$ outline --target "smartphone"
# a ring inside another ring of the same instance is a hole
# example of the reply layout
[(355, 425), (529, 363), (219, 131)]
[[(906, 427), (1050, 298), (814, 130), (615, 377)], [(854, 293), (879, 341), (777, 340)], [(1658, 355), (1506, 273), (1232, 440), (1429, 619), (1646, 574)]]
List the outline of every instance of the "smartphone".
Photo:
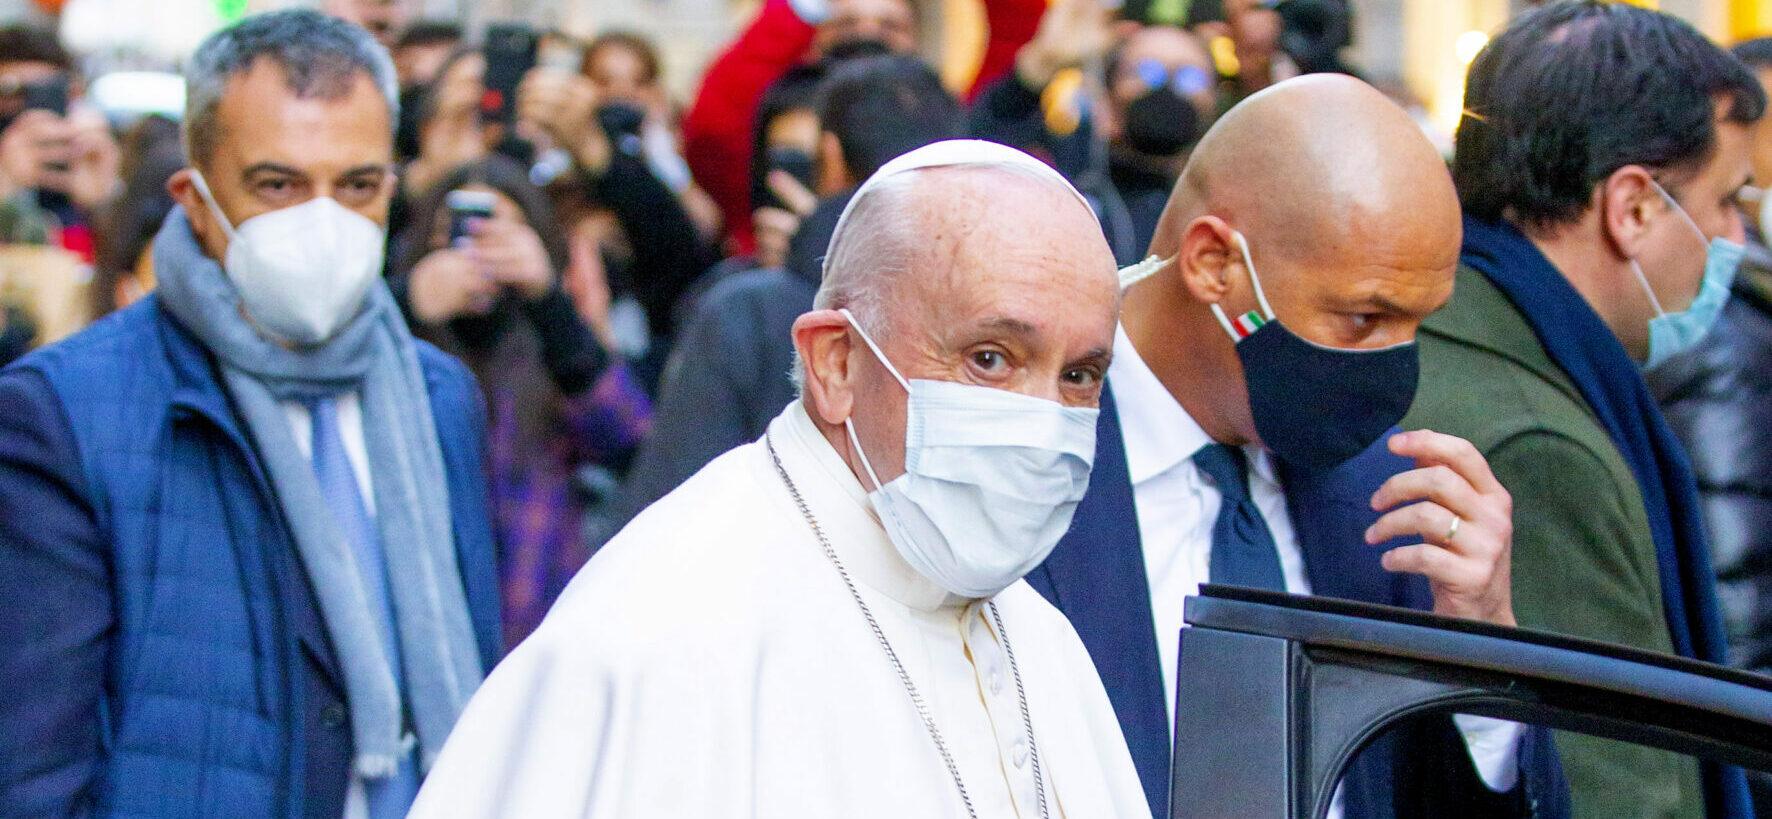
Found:
[(610, 102), (599, 107), (595, 112), (600, 125), (611, 140), (619, 143), (625, 136), (639, 136), (645, 123), (646, 111), (638, 106), (623, 102)]
[(40, 109), (49, 111), (60, 116), (66, 116), (68, 106), (69, 82), (66, 76), (59, 76), (25, 85), (23, 89), (24, 99), (24, 110)]
[(766, 149), (765, 179), (760, 180), (759, 190), (754, 191), (753, 207), (770, 207), (792, 210), (787, 204), (781, 201), (767, 183), (767, 171), (783, 171), (810, 190), (816, 190), (815, 164), (811, 155), (797, 148), (774, 147)]
[(497, 23), (488, 27), (484, 49), (486, 68), (484, 79), (485, 93), (482, 99), (481, 112), (484, 119), (509, 124), (515, 122), (517, 88), (526, 74), (536, 65), (539, 41), (537, 33), (527, 25), (519, 23)]
[(449, 233), (449, 244), (456, 247), (463, 240), (472, 236), (469, 228), (470, 220), (484, 220), (492, 218), (496, 199), (493, 193), (485, 191), (453, 190), (446, 195), (446, 206), (450, 214)]
[[(23, 111), (36, 109), (45, 110), (60, 116), (66, 116), (68, 104), (69, 82), (65, 74), (25, 85), (22, 90), (24, 99)], [(69, 165), (65, 162), (45, 162), (44, 169), (58, 173), (68, 171)]]

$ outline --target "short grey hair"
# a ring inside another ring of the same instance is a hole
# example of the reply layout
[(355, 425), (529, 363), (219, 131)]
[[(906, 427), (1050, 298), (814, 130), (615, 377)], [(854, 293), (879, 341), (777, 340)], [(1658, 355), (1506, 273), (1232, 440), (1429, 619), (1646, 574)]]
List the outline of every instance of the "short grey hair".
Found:
[[(915, 223), (903, 213), (903, 201), (916, 179), (915, 173), (902, 173), (871, 185), (862, 197), (847, 207), (838, 232), (834, 233), (822, 263), (821, 284), (814, 297), (812, 310), (847, 309), (864, 331), (879, 344), (886, 337), (885, 312), (895, 280), (905, 273), (906, 259), (914, 245)], [(790, 377), (797, 396), (803, 396), (807, 368), (796, 349)]]
[(879, 181), (847, 209), (839, 229), (834, 232), (822, 265), (821, 284), (814, 297), (813, 310), (849, 309), (866, 331), (877, 338), (884, 332), (884, 314), (889, 290), (905, 273), (906, 258), (914, 247), (915, 221), (903, 212), (904, 202), (917, 180), (917, 172), (908, 172)]
[(219, 137), (218, 107), (230, 78), (249, 71), (260, 58), (268, 58), (283, 70), (289, 90), (303, 98), (337, 99), (348, 94), (359, 74), (367, 75), (388, 102), (390, 130), (398, 118), (399, 95), (395, 69), (389, 53), (364, 28), (312, 10), (298, 9), (257, 14), (208, 37), (196, 50), (185, 71), (187, 89), (183, 131), (187, 159), (194, 165), (208, 164)]

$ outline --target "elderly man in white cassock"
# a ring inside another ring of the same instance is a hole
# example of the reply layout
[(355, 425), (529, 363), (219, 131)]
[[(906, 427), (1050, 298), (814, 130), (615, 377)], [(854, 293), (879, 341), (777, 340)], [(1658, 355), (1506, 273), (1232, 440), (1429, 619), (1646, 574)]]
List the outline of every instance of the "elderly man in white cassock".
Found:
[(1025, 154), (991, 143), (952, 140), (913, 151), (887, 164), (858, 190), (835, 228), (814, 308), (793, 325), (803, 389), (760, 440), (729, 452), (640, 515), (585, 567), (536, 632), (494, 671), (458, 723), (415, 808), (413, 816), (636, 817), (1149, 817), (1149, 811), (1108, 698), (1070, 623), (1020, 579), (1042, 561), (1065, 531), (1088, 482), (1102, 380), (1110, 360), (1119, 298), (1114, 261), (1088, 204), (1060, 175)]

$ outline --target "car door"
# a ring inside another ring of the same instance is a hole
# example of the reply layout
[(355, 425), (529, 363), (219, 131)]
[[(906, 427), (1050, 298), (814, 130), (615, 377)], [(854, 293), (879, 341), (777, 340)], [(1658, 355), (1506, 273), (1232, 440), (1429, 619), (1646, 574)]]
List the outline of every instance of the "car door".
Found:
[(1227, 817), (1325, 817), (1348, 762), (1364, 747), (1407, 722), (1430, 714), (1463, 713), (1549, 726), (1691, 755), (1760, 772), (1772, 771), (1772, 678), (1627, 647), (1446, 618), (1409, 610), (1230, 587), (1208, 586), (1188, 601), (1178, 676), (1177, 715), (1170, 816), (1176, 819)]

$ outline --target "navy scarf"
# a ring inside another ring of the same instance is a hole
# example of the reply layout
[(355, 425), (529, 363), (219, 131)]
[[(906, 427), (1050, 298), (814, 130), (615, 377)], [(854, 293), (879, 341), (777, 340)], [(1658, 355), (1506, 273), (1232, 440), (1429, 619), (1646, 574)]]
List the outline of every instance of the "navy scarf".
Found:
[[(1554, 364), (1571, 379), (1631, 469), (1639, 486), (1656, 553), (1667, 622), (1677, 654), (1720, 664), (1726, 662), (1727, 645), (1693, 472), (1679, 440), (1673, 435), (1634, 362), (1612, 332), (1575, 289), (1526, 236), (1510, 223), (1484, 221), (1466, 216), (1461, 261), (1485, 275), (1521, 311)], [(1711, 816), (1751, 816), (1745, 780), (1738, 769), (1706, 765), (1706, 794)]]

